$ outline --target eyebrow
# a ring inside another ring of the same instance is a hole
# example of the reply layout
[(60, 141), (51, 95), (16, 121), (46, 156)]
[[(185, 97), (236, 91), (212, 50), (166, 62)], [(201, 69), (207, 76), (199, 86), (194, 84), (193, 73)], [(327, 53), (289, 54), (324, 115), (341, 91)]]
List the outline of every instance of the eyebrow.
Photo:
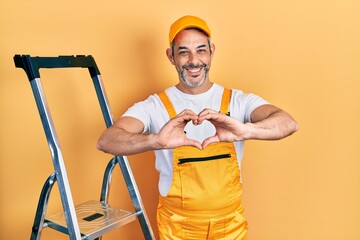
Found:
[[(184, 46), (179, 46), (178, 50), (182, 50), (187, 49), (189, 48)], [(198, 45), (197, 49), (201, 48), (206, 47), (206, 44), (203, 44), (199, 46)]]

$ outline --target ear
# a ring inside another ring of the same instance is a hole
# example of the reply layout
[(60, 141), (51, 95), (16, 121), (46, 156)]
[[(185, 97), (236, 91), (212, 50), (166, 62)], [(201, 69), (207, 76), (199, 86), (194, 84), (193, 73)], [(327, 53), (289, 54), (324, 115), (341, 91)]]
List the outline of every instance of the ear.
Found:
[(173, 55), (172, 50), (171, 48), (167, 48), (166, 53), (167, 56), (172, 65), (174, 65), (175, 64)]
[(213, 43), (210, 44), (211, 58), (212, 58), (214, 54), (215, 50), (215, 44)]

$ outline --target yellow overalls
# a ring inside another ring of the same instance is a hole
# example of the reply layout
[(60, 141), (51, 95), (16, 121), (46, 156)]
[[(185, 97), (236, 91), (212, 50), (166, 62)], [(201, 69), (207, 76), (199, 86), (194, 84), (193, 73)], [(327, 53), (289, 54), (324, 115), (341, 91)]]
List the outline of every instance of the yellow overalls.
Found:
[[(243, 208), (241, 200), (242, 190), (242, 185), (240, 181), (240, 173), (235, 148), (233, 143), (221, 142), (209, 145), (205, 150), (200, 150), (194, 147), (186, 146), (180, 147), (173, 150), (173, 172), (172, 185), (167, 196), (165, 197), (160, 196), (157, 212), (157, 220), (160, 240), (182, 240), (186, 239), (197, 240), (207, 239), (238, 240), (247, 240), (247, 223), (243, 215)], [(176, 112), (168, 96), (164, 92), (158, 95), (166, 108), (171, 119), (176, 116)], [(231, 90), (224, 89), (220, 112), (228, 115), (228, 108), (231, 96)]]

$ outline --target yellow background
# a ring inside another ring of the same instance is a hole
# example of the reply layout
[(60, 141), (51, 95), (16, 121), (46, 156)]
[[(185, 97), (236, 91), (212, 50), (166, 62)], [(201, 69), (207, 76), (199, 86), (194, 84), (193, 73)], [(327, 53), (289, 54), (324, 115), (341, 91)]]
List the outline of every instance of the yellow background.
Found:
[[(72, 1), (10, 1), (0, 0), (0, 239), (29, 239), (38, 198), (44, 181), (53, 170), (49, 151), (29, 83), (23, 70), (14, 68), (13, 54), (29, 54), (35, 56), (50, 56), (80, 54), (93, 55), (101, 71), (115, 119), (133, 103), (176, 83), (177, 75), (165, 56), (169, 25), (181, 15), (194, 14), (206, 19), (212, 30), (216, 50), (210, 79), (223, 85), (255, 93), (291, 113), (300, 125), (300, 131), (286, 140), (274, 142), (248, 141), (243, 162), (244, 199), (249, 226), (249, 240), (360, 240), (360, 93), (360, 0), (252, 1), (159, 1), (84, 0)], [(96, 140), (105, 127), (88, 73), (83, 69), (41, 70), (43, 83), (63, 151), (75, 202), (79, 203), (99, 197), (103, 171), (110, 156), (95, 150)], [(155, 216), (157, 200), (157, 176), (152, 152), (130, 157), (130, 161), (151, 222), (156, 233)], [(130, 210), (131, 205), (118, 169), (114, 173), (110, 202)], [(139, 224), (135, 222), (104, 237), (104, 239), (142, 239)], [(62, 210), (56, 184), (50, 199), (49, 214)], [(42, 239), (68, 239), (62, 235), (45, 228)]]

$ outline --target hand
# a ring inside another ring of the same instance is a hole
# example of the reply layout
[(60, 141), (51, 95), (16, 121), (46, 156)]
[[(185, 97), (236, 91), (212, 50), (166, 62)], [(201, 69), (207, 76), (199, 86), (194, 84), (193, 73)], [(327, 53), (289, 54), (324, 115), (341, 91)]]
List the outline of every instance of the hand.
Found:
[(158, 149), (171, 149), (182, 146), (193, 146), (199, 149), (203, 149), (201, 143), (195, 140), (187, 138), (184, 132), (185, 127), (188, 122), (192, 121), (194, 125), (198, 125), (198, 117), (195, 113), (190, 110), (184, 110), (175, 117), (169, 120), (162, 128), (156, 136), (157, 137), (156, 141), (158, 145)]
[(205, 149), (209, 144), (219, 142), (233, 142), (238, 141), (245, 140), (248, 132), (251, 130), (251, 126), (243, 123), (236, 119), (210, 109), (205, 109), (198, 114), (197, 124), (201, 124), (204, 120), (208, 120), (215, 126), (216, 132), (214, 136), (209, 137), (203, 141), (202, 145), (202, 149)]

